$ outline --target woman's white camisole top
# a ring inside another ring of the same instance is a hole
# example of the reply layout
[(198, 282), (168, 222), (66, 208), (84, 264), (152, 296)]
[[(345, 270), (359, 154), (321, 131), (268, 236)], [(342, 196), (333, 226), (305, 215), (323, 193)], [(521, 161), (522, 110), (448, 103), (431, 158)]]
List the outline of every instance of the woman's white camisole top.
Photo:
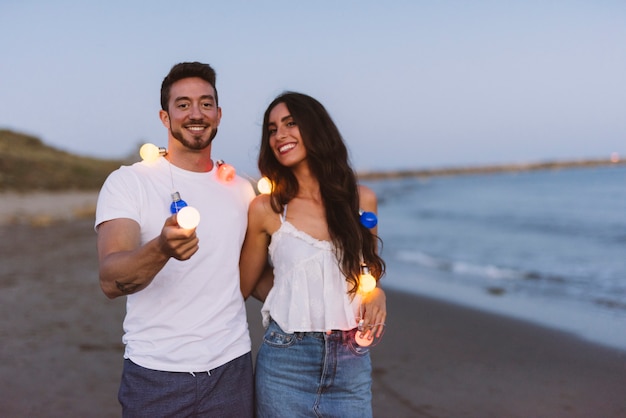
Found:
[(360, 311), (361, 296), (357, 293), (353, 297), (348, 294), (348, 284), (340, 270), (332, 242), (316, 239), (304, 232), (297, 229), (286, 220), (287, 205), (280, 217), (281, 225), (277, 231), (272, 234), (269, 253), (274, 269), (274, 283), (261, 310), (264, 326), (268, 327), (271, 317), (286, 332), (322, 332), (332, 330), (350, 330), (356, 327)]

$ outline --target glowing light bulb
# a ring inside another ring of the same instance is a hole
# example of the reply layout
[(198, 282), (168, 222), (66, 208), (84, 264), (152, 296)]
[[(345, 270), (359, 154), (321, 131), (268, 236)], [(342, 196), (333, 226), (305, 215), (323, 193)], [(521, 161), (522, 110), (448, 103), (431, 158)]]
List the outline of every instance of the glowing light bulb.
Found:
[(361, 224), (367, 228), (374, 228), (377, 224), (378, 221), (375, 213), (366, 211), (360, 211), (360, 220)]
[(192, 229), (198, 226), (200, 219), (200, 214), (198, 210), (190, 206), (186, 206), (178, 211), (177, 216), (177, 220), (178, 224), (181, 228), (188, 229)]
[(173, 214), (177, 213), (183, 208), (187, 206), (188, 206), (186, 202), (185, 201), (181, 199), (179, 192), (175, 192), (171, 195), (172, 199), (172, 202), (170, 206), (170, 212)]
[(222, 160), (219, 160), (216, 162), (217, 166), (217, 173), (218, 179), (224, 182), (229, 182), (233, 180), (236, 174), (235, 168), (231, 165), (226, 163)]
[(162, 155), (166, 155), (167, 151), (165, 148), (154, 146), (156, 145), (149, 143), (145, 143), (147, 144), (142, 145), (139, 152), (142, 160), (149, 163), (154, 162)]
[(257, 188), (260, 194), (267, 194), (271, 193), (273, 186), (270, 180), (266, 177), (262, 177), (257, 183)]
[(618, 163), (620, 161), (620, 157), (618, 153), (617, 152), (613, 152), (612, 154), (611, 152), (610, 161), (613, 163)]
[(363, 347), (367, 347), (373, 343), (373, 339), (368, 339), (366, 334), (365, 333), (363, 337), (360, 336), (362, 332), (358, 331), (355, 335), (355, 340), (359, 346)]
[(359, 277), (359, 292), (362, 294), (366, 294), (370, 292), (375, 288), (377, 283), (375, 278), (369, 273), (369, 268), (363, 264), (361, 268), (362, 269), (361, 274)]

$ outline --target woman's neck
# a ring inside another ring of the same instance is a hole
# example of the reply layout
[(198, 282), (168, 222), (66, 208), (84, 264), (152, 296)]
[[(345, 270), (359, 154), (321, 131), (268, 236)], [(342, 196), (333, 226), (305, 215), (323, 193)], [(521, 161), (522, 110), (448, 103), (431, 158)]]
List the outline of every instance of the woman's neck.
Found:
[(298, 192), (296, 197), (306, 199), (321, 200), (320, 184), (317, 178), (307, 169), (300, 169), (293, 172), (298, 182)]

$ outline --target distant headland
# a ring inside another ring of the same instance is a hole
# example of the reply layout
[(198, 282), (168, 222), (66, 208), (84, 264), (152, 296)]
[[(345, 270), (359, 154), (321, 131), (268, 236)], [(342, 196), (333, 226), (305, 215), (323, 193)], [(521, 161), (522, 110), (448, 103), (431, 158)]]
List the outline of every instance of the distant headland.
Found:
[(360, 180), (379, 180), (405, 178), (415, 177), (424, 178), (438, 176), (449, 176), (462, 175), (485, 174), (508, 172), (515, 172), (541, 170), (555, 170), (571, 168), (588, 168), (615, 165), (622, 165), (626, 164), (626, 160), (622, 160), (615, 154), (609, 158), (603, 159), (590, 159), (566, 161), (549, 161), (529, 163), (516, 163), (495, 165), (457, 167), (391, 171), (361, 172), (357, 173)]
[[(134, 162), (126, 160), (108, 160), (75, 155), (44, 144), (39, 138), (5, 129), (0, 129), (0, 192), (13, 191), (21, 193), (36, 191), (98, 190), (110, 172), (122, 165)], [(616, 154), (606, 159), (592, 159), (573, 161), (553, 161), (529, 163), (460, 167), (370, 172), (362, 171), (357, 173), (359, 180), (379, 180), (412, 177), (422, 177), (445, 176), (538, 170), (593, 167), (620, 164), (626, 164), (626, 160), (621, 160)]]

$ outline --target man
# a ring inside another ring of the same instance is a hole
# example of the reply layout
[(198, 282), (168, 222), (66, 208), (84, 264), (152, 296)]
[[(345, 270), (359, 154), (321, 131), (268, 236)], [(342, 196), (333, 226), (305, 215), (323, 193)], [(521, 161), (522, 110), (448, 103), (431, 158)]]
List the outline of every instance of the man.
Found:
[[(221, 116), (213, 69), (207, 64), (194, 62), (176, 64), (162, 82), (160, 119), (169, 132), (167, 154), (152, 163), (142, 162), (116, 170), (107, 178), (98, 198), (96, 221), (100, 282), (103, 292), (110, 298), (127, 295), (127, 310), (124, 322), (124, 368), (118, 396), (125, 416), (225, 416), (241, 417), (252, 416), (253, 392), (251, 349), (243, 299), (240, 292), (238, 261), (247, 223), (247, 207), (255, 193), (248, 181), (238, 177), (225, 184), (217, 178), (215, 164), (211, 158), (211, 144), (216, 135)], [(177, 215), (169, 213), (172, 200), (179, 197), (200, 212), (201, 220), (197, 228), (185, 229), (177, 224)]]

